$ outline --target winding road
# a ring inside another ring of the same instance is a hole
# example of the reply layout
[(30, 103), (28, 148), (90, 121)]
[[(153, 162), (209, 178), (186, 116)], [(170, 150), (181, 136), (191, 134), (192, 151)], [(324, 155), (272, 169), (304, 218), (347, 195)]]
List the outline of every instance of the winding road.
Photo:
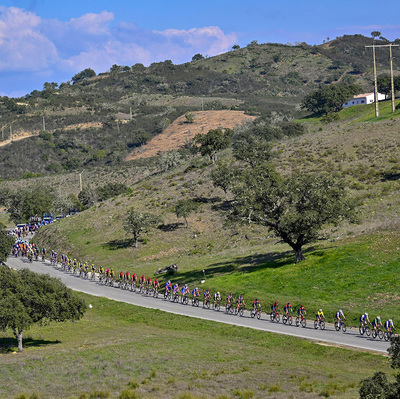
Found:
[(247, 309), (242, 317), (226, 313), (224, 307), (219, 311), (204, 309), (201, 305), (197, 307), (179, 304), (163, 299), (161, 295), (158, 299), (139, 293), (103, 285), (96, 281), (82, 279), (50, 264), (50, 262), (35, 261), (31, 263), (25, 258), (18, 258), (10, 256), (7, 261), (7, 265), (15, 269), (28, 268), (38, 273), (48, 274), (59, 279), (71, 289), (93, 295), (152, 309), (158, 309), (166, 312), (218, 322), (297, 337), (314, 341), (321, 344), (364, 350), (381, 353), (386, 353), (389, 346), (388, 342), (370, 337), (361, 336), (356, 328), (348, 328), (346, 333), (336, 331), (333, 325), (327, 323), (325, 330), (314, 330), (313, 320), (308, 320), (307, 328), (286, 325), (270, 321), (268, 317), (264, 312), (260, 320), (251, 318)]

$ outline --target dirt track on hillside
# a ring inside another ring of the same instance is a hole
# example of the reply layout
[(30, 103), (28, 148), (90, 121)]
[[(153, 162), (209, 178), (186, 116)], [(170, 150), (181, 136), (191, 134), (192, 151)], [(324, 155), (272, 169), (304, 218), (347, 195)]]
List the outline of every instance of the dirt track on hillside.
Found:
[(155, 137), (146, 145), (140, 148), (126, 157), (127, 161), (135, 159), (153, 157), (159, 153), (181, 148), (185, 143), (194, 137), (197, 133), (207, 133), (209, 130), (219, 128), (232, 128), (239, 126), (243, 123), (252, 121), (256, 118), (253, 116), (245, 115), (243, 111), (231, 111), (225, 110), (223, 111), (204, 111), (192, 112), (194, 119), (194, 123), (186, 123), (186, 119), (185, 115), (178, 118), (169, 125), (162, 133)]

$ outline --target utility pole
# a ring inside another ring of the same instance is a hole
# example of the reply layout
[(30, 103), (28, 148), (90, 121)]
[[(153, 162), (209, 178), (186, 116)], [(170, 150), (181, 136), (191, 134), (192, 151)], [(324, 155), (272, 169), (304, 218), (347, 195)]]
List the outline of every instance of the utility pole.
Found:
[(10, 143), (12, 143), (12, 125), (10, 125)]
[(374, 81), (375, 87), (374, 91), (375, 103), (375, 116), (378, 117), (379, 115), (378, 95), (377, 80), (376, 63), (375, 48), (378, 47), (389, 47), (390, 49), (390, 58), (391, 76), (391, 80), (392, 102), (392, 111), (393, 113), (395, 111), (394, 90), (393, 65), (392, 62), (392, 48), (393, 46), (397, 47), (400, 46), (395, 44), (381, 45), (377, 45), (373, 44), (372, 46), (365, 46), (366, 48), (369, 47), (368, 48), (372, 47), (373, 51), (373, 55), (374, 77)]
[(130, 119), (132, 122), (132, 107), (130, 107)]
[(43, 115), (43, 131), (47, 130), (45, 128), (45, 118)]
[(392, 45), (389, 46), (390, 52), (390, 64), (391, 82), (391, 94), (392, 108), (392, 112), (395, 112), (395, 93), (394, 86), (393, 67), (393, 62), (392, 49)]

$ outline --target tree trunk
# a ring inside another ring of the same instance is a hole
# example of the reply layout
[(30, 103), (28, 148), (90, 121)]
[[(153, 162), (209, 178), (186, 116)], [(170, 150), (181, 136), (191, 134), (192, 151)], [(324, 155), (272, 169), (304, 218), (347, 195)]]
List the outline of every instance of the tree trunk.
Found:
[(227, 203), (228, 200), (228, 192), (226, 191), (224, 191), (225, 195), (225, 199)]
[(139, 236), (134, 235), (136, 236), (134, 236), (135, 242), (135, 248), (139, 247), (138, 246), (138, 242)]
[(305, 258), (302, 251), (302, 247), (300, 246), (298, 247), (294, 247), (293, 249), (295, 253), (296, 257), (296, 263), (300, 262), (301, 261), (305, 260)]
[(189, 228), (189, 224), (186, 217), (184, 219), (186, 223), (186, 228)]
[(22, 352), (23, 351), (22, 336), (22, 330), (20, 329), (14, 329), (13, 331), (14, 335), (17, 340), (18, 344), (18, 352)]

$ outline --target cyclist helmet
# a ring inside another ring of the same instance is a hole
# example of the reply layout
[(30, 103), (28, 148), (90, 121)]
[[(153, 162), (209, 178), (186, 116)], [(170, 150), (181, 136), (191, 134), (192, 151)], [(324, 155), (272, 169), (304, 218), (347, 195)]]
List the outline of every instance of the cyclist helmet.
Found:
[(291, 306), (291, 303), (289, 301), (287, 305), (290, 306)]
[(365, 316), (367, 316), (368, 318), (368, 313), (366, 311)]
[(377, 319), (380, 320), (381, 320), (380, 316), (377, 316)]
[(322, 309), (319, 309), (319, 312), (322, 312)]
[(342, 314), (343, 314), (343, 312), (340, 308), (339, 312)]
[(389, 319), (389, 322), (392, 323), (393, 323), (392, 319)]
[(198, 287), (196, 287), (195, 290), (198, 291)]
[(220, 292), (217, 292), (218, 295), (220, 295)]

